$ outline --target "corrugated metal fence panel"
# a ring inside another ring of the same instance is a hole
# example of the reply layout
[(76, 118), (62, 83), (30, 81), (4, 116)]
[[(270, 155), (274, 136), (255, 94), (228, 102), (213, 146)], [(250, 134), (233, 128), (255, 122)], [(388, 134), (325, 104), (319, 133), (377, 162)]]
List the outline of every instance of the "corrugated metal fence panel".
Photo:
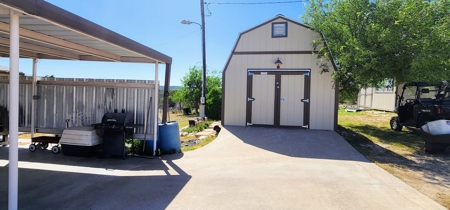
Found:
[(31, 103), (32, 102), (28, 103), (30, 98), (32, 98), (32, 87), (31, 83), (26, 85), (19, 85), (19, 124), (28, 127), (31, 125)]
[[(37, 94), (39, 98), (36, 102), (36, 128), (45, 129), (57, 129), (62, 130), (66, 128), (67, 120), (69, 127), (76, 126), (89, 126), (95, 123), (100, 123), (104, 114), (108, 112), (114, 112), (115, 108), (119, 113), (125, 108), (125, 112), (134, 114), (135, 124), (140, 124), (144, 126), (146, 119), (148, 123), (147, 132), (148, 136), (153, 134), (154, 118), (153, 98), (155, 93), (154, 89), (134, 88), (113, 88), (101, 87), (101, 82), (129, 83), (131, 87), (133, 83), (154, 84), (154, 81), (146, 80), (123, 80), (101, 79), (85, 79), (63, 78), (42, 78), (39, 80), (50, 81), (80, 81), (98, 84), (98, 86), (69, 86), (47, 85), (37, 84)], [(20, 84), (20, 127), (30, 127), (31, 123), (31, 111), (32, 89), (31, 84)], [(8, 84), (0, 84), (0, 106), (8, 107)], [(143, 126), (136, 129), (135, 134), (144, 134), (144, 128)], [(31, 80), (31, 77), (24, 77), (20, 80)]]
[[(32, 89), (31, 84), (20, 84), (19, 87), (19, 124), (21, 125), (30, 126), (31, 122), (31, 103), (29, 103), (29, 98), (33, 97), (32, 96)], [(8, 108), (9, 100), (9, 84), (1, 83), (0, 86), (0, 106), (2, 106)], [(21, 77), (21, 80), (31, 80), (31, 78), (25, 77)], [(9, 77), (0, 77), (0, 79), (9, 79)]]

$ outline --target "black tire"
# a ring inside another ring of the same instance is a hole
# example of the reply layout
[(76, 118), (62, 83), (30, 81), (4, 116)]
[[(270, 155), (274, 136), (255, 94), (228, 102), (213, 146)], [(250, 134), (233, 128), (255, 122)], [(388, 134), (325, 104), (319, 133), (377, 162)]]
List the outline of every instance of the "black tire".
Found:
[(390, 121), (390, 126), (393, 131), (401, 131), (403, 127), (403, 125), (401, 125), (398, 117), (392, 117)]
[(444, 151), (445, 153), (450, 154), (450, 146), (447, 146)]
[(34, 144), (30, 144), (29, 149), (31, 152), (35, 152), (36, 150), (36, 145)]
[(52, 152), (55, 154), (58, 154), (60, 150), (61, 149), (57, 146), (53, 146), (52, 148)]

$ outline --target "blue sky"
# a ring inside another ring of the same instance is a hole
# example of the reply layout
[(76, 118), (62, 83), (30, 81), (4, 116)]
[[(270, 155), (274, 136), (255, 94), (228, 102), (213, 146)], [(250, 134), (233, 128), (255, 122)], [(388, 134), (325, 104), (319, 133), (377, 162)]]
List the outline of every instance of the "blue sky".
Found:
[[(201, 23), (200, 0), (60, 0), (46, 0), (48, 2), (80, 16), (167, 55), (173, 58), (171, 85), (181, 85), (180, 79), (188, 72), (190, 66), (202, 66), (201, 31), (198, 25), (184, 25), (179, 22), (183, 19)], [(209, 9), (213, 15), (206, 17), (206, 56), (208, 69), (222, 70), (237, 39), (239, 33), (274, 17), (278, 14), (282, 14), (286, 17), (301, 22), (300, 16), (304, 13), (305, 3), (249, 5), (226, 5), (210, 4)], [(82, 78), (133, 79), (154, 79), (154, 65), (148, 64), (115, 63), (109, 62), (61, 61), (53, 60), (39, 60), (37, 76), (53, 75), (57, 77)], [(32, 59), (20, 59), (19, 70), (27, 75), (32, 75)], [(289, 0), (205, 0), (205, 2), (268, 2), (287, 1)], [(160, 65), (159, 79), (164, 85), (164, 65)], [(0, 58), (0, 64), (9, 68), (9, 58)], [(206, 15), (208, 13), (205, 6)]]

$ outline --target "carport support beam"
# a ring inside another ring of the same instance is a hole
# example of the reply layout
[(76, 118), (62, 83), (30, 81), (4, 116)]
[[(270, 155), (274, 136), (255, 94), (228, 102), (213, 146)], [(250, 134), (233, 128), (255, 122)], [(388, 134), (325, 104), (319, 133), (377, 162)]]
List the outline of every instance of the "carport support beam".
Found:
[(33, 65), (32, 84), (32, 92), (31, 111), (31, 138), (33, 138), (35, 133), (35, 105), (36, 101), (35, 101), (34, 97), (36, 94), (36, 86), (37, 82), (36, 80), (37, 62), (37, 58), (33, 58)]
[(8, 206), (8, 210), (14, 210), (18, 208), (18, 137), (19, 93), (19, 18), (18, 14), (13, 11), (15, 10), (10, 10), (10, 54), (9, 91), (9, 153), (9, 165)]
[(159, 64), (157, 61), (155, 64), (155, 90), (154, 111), (155, 109), (154, 118), (154, 130), (153, 134), (154, 134), (153, 140), (154, 138), (153, 145), (153, 156), (157, 155), (156, 154), (157, 139), (158, 123), (158, 111), (159, 105), (158, 107), (159, 95), (159, 89), (158, 74), (159, 68), (158, 70)]
[(163, 98), (163, 103), (162, 108), (163, 106), (162, 120), (162, 124), (164, 124), (167, 122), (168, 108), (168, 100), (170, 88), (170, 84), (171, 68), (171, 63), (166, 63), (165, 66), (166, 66), (165, 73), (164, 93), (163, 95), (164, 99)]

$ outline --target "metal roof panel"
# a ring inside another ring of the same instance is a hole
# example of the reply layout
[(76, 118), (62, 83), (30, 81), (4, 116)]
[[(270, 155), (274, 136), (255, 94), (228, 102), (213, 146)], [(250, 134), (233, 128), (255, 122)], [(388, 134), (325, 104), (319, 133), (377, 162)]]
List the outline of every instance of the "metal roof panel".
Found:
[[(0, 7), (7, 9), (14, 9), (24, 14), (20, 16), (21, 42), (65, 52), (73, 53), (79, 55), (91, 55), (98, 58), (102, 61), (108, 60), (115, 61), (121, 61), (120, 56), (142, 58), (131, 62), (153, 62), (172, 63), (172, 58), (168, 56), (105, 28), (51, 4), (45, 1), (23, 0), (19, 1), (11, 0), (0, 0)], [(0, 37), (9, 39), (9, 31), (5, 24), (9, 24), (9, 15), (4, 14), (0, 14), (0, 29), (3, 22), (3, 30), (0, 30)], [(34, 35), (41, 37), (39, 41)], [(23, 34), (28, 32), (28, 36)]]

